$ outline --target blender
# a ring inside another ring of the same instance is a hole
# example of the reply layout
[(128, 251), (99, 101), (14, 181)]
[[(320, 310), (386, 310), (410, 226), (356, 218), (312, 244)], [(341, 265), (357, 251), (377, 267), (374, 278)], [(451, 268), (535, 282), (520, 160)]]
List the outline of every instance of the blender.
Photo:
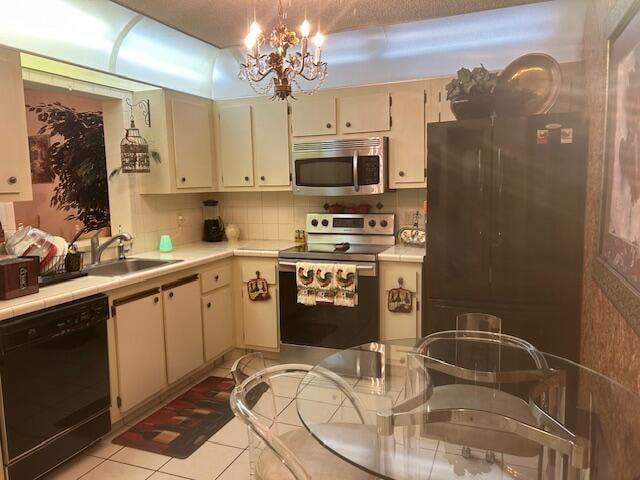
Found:
[(218, 242), (224, 240), (224, 224), (219, 214), (218, 200), (207, 200), (203, 202), (203, 216), (204, 220), (203, 237), (203, 241), (210, 242)]

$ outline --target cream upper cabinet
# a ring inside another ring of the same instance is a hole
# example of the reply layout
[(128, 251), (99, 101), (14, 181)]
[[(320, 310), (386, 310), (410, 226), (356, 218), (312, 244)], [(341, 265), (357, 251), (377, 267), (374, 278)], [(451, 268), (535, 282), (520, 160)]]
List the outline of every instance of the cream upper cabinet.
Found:
[(163, 312), (160, 290), (158, 289), (124, 298), (113, 300), (119, 385), (120, 409), (125, 412), (140, 404), (166, 387), (167, 381), (165, 363), (165, 342), (163, 322)]
[(222, 171), (222, 182), (225, 187), (248, 187), (254, 185), (253, 162), (252, 123), (251, 116), (251, 106), (243, 104), (220, 108), (219, 115), (220, 161)]
[(389, 131), (391, 127), (390, 122), (390, 98), (387, 92), (362, 95), (340, 97), (338, 100), (338, 130), (340, 134)]
[(3, 153), (0, 162), (0, 202), (7, 201), (23, 201), (32, 199), (32, 190), (27, 126), (26, 119), (24, 92), (19, 51), (0, 48), (0, 141)]
[(293, 136), (298, 137), (336, 134), (337, 130), (336, 125), (336, 100), (333, 95), (320, 95), (305, 97), (301, 95), (299, 99), (291, 102), (292, 115), (291, 119)]
[(427, 123), (450, 121), (456, 120), (450, 108), (450, 103), (447, 99), (446, 85), (450, 82), (451, 78), (448, 77), (444, 78), (439, 78), (428, 80), (427, 103), (428, 107), (427, 112)]
[(289, 168), (289, 157), (288, 108), (286, 102), (272, 102), (252, 105), (253, 113), (253, 139), (256, 180), (257, 186), (286, 186), (290, 184)]
[(406, 188), (411, 186), (424, 187), (425, 177), (425, 133), (426, 129), (425, 118), (425, 89), (420, 88), (400, 90), (392, 94), (392, 100), (393, 134), (389, 144), (389, 188)]
[(212, 103), (207, 99), (161, 89), (134, 92), (133, 99), (136, 102), (149, 100), (151, 116), (151, 126), (146, 125), (142, 110), (138, 108), (134, 108), (134, 115), (137, 126), (148, 143), (150, 152), (157, 153), (161, 162), (151, 161), (151, 172), (135, 176), (140, 193), (165, 193), (210, 192), (216, 188), (212, 120), (211, 112)]
[(203, 348), (203, 338), (200, 287), (197, 275), (162, 287), (166, 344), (167, 366), (167, 377), (170, 384), (180, 379), (204, 363)]
[(176, 178), (176, 188), (213, 188), (213, 161), (210, 114), (211, 110), (211, 101), (179, 95), (171, 98), (172, 108), (173, 132)]
[(223, 354), (233, 347), (233, 320), (231, 290), (231, 286), (225, 286), (214, 291), (202, 297), (204, 343), (205, 361), (211, 360)]

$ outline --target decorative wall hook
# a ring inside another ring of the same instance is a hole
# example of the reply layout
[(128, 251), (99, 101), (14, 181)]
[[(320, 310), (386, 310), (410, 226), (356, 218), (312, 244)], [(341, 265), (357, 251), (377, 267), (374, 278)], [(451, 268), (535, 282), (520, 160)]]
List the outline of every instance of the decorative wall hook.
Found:
[(127, 97), (125, 101), (131, 110), (131, 118), (133, 121), (133, 109), (137, 107), (141, 109), (143, 113), (144, 123), (149, 127), (151, 127), (151, 118), (150, 103), (149, 99), (139, 101), (133, 104), (132, 104)]

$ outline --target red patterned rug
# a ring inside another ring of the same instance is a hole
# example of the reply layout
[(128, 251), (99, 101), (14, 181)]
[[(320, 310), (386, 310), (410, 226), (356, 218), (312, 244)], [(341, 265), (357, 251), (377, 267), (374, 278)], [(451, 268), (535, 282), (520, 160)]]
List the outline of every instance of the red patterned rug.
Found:
[(113, 440), (113, 443), (182, 459), (187, 458), (233, 417), (229, 402), (231, 392), (234, 387), (234, 380), (227, 378), (211, 376), (168, 404), (164, 406)]

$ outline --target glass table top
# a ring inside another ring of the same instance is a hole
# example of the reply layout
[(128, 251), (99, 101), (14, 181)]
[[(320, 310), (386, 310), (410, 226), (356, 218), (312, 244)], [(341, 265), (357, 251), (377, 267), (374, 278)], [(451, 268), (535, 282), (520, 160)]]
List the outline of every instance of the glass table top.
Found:
[(640, 479), (640, 398), (610, 379), (568, 360), (530, 350), (522, 345), (459, 337), (460, 332), (450, 332), (426, 346), (418, 347), (416, 338), (365, 344), (329, 356), (313, 368), (301, 381), (296, 395), (296, 407), (302, 424), (326, 448), (336, 455), (376, 477), (395, 480), (476, 478), (485, 479)]

